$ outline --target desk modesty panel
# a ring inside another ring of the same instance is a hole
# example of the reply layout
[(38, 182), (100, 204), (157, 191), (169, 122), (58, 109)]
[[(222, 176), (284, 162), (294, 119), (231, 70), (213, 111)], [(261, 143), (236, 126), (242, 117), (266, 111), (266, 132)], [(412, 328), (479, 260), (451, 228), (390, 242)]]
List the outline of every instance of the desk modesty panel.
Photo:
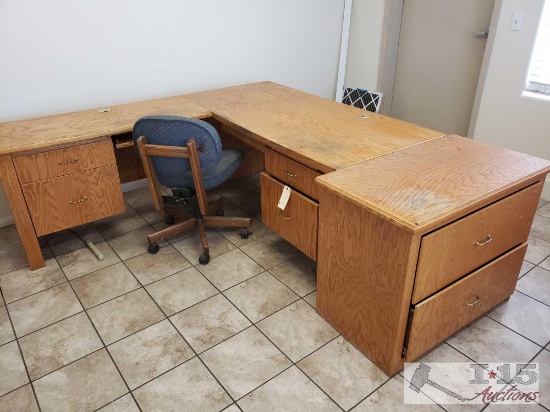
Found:
[[(405, 361), (413, 360), (457, 330), (509, 297), (516, 283), (528, 233), (545, 176), (550, 169), (549, 161), (459, 137), (453, 136), (328, 100), (270, 82), (262, 82), (184, 95), (20, 121), (0, 123), (0, 176), (32, 270), (45, 266), (37, 236), (124, 212), (121, 183), (143, 178), (143, 170), (134, 150), (130, 133), (136, 120), (145, 115), (165, 114), (204, 119), (219, 130), (224, 147), (242, 150), (245, 158), (235, 177), (262, 172), (262, 216), (267, 225), (318, 263), (318, 313), (390, 376), (400, 371)], [(286, 210), (277, 210), (277, 201), (285, 184), (293, 190)], [(499, 281), (506, 287), (494, 294), (486, 285)], [(510, 224), (515, 228), (512, 235), (508, 229)]]

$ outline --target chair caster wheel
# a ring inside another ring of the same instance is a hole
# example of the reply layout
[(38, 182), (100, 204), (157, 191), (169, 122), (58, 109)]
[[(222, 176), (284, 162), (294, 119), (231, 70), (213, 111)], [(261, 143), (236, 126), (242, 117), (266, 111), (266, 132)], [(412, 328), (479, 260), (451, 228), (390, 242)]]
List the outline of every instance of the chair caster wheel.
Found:
[(210, 255), (201, 254), (199, 258), (199, 263), (205, 265), (210, 262)]
[(169, 215), (167, 215), (165, 219), (165, 223), (168, 225), (172, 225), (174, 222), (174, 217)]
[(248, 239), (249, 237), (249, 232), (248, 228), (243, 228), (240, 233), (240, 237), (243, 239)]
[(156, 243), (151, 243), (153, 244), (149, 244), (148, 248), (148, 252), (151, 254), (156, 254), (159, 250), (160, 248), (158, 244)]
[(218, 216), (224, 216), (225, 214), (223, 209), (221, 209), (217, 211), (216, 214)]

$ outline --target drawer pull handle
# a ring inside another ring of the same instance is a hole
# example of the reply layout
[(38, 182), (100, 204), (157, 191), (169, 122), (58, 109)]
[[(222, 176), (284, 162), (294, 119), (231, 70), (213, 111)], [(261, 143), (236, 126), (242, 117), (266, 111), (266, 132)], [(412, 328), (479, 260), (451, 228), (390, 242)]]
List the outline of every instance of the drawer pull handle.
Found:
[(76, 158), (75, 159), (68, 161), (60, 161), (56, 163), (59, 165), (65, 165), (77, 163), (76, 162), (80, 159)]
[(285, 169), (285, 174), (288, 176), (292, 179), (293, 179), (297, 178), (297, 174), (293, 174), (289, 172), (289, 171)]
[(475, 242), (474, 245), (479, 246), (483, 246), (489, 243), (493, 240), (491, 235), (488, 235), (486, 239), (484, 241), (480, 242)]
[(476, 299), (475, 301), (471, 303), (467, 302), (463, 305), (465, 306), (473, 306), (479, 303), (482, 299), (479, 295), (476, 295)]
[(83, 202), (89, 199), (88, 198), (87, 196), (83, 197), (82, 199), (78, 200), (74, 201), (76, 200), (71, 200), (67, 203), (72, 204), (78, 204)]
[(284, 216), (283, 211), (281, 211), (278, 213), (280, 214), (278, 215), (286, 220), (290, 220), (294, 219), (292, 217), (288, 217)]

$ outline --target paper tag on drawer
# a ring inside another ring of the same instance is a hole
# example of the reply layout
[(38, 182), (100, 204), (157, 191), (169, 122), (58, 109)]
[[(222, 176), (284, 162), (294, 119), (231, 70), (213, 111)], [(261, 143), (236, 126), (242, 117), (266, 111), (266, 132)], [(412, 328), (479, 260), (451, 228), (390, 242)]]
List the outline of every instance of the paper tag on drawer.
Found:
[(290, 187), (285, 185), (282, 192), (281, 196), (278, 203), (278, 208), (282, 210), (284, 210), (287, 204), (290, 197), (291, 191)]

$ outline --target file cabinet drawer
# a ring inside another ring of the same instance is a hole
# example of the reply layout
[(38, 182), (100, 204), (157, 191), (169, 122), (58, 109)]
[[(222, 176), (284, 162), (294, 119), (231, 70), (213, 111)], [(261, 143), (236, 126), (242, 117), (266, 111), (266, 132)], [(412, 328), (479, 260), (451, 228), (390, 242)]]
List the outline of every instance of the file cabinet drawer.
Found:
[(23, 185), (22, 188), (36, 232), (38, 236), (44, 235), (124, 212), (125, 208), (116, 164), (103, 167)]
[(13, 159), (16, 170), (21, 184), (29, 183), (52, 178), (86, 170), (94, 169), (98, 167), (115, 164), (115, 158), (114, 151), (111, 139), (107, 139), (102, 141), (78, 145), (65, 148), (16, 157)]
[(287, 185), (301, 192), (318, 201), (319, 197), (318, 187), (314, 179), (322, 174), (289, 158), (276, 152), (271, 149), (267, 148), (265, 155), (265, 167), (267, 172)]
[(527, 244), (523, 244), (461, 280), (415, 306), (413, 311), (407, 353), (408, 361), (415, 359), (483, 314), (505, 300), (513, 293), (524, 256), (527, 248)]
[(291, 192), (290, 198), (286, 206), (284, 211), (278, 208), (278, 203), (285, 185), (262, 172), (261, 177), (261, 190), (262, 218), (264, 223), (286, 240), (312, 259), (316, 260), (317, 254), (318, 204), (314, 202), (310, 199), (295, 191)]
[(412, 300), (412, 303), (417, 303), (475, 269), (513, 248), (527, 241), (528, 236), (543, 185), (539, 182), (438, 230), (422, 238)]

